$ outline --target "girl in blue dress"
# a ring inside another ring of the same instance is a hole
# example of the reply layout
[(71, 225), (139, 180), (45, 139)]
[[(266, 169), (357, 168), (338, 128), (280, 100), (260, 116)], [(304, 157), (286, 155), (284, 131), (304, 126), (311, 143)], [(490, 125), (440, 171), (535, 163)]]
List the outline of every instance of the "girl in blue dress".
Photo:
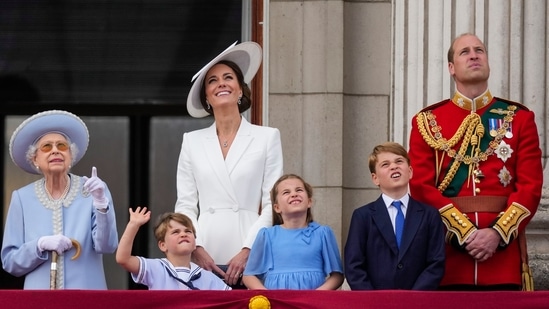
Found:
[(313, 221), (311, 210), (312, 200), (312, 187), (299, 176), (292, 174), (287, 174), (279, 178), (271, 191), (271, 199), (273, 203), (273, 226), (260, 230), (252, 247), (244, 273), (243, 280), (248, 289), (284, 289), (303, 290), (307, 289), (334, 290), (340, 287), (344, 279), (339, 249), (333, 232), (329, 226), (319, 224)]

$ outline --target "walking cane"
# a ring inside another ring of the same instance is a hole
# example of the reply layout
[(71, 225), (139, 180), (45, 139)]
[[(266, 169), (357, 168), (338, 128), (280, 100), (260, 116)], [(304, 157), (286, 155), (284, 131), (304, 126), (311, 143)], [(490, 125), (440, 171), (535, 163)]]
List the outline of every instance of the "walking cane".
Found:
[[(52, 251), (52, 260), (50, 270), (50, 290), (54, 290), (57, 289), (56, 280), (57, 268), (57, 264), (58, 254), (56, 251)], [(71, 261), (76, 259), (80, 256), (81, 252), (81, 248), (80, 243), (76, 240), (71, 238), (71, 242), (76, 251), (74, 255), (71, 257)]]

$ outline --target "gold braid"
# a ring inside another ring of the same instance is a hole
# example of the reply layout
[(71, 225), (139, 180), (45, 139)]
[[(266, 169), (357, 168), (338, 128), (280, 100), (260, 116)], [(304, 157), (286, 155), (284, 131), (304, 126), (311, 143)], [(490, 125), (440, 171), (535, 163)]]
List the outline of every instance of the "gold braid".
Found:
[[(436, 125), (435, 117), (430, 111), (418, 113), (418, 128), (423, 138), (427, 143), (431, 147), (438, 151), (438, 150), (447, 151), (450, 157), (463, 158), (468, 147), (474, 132), (480, 122), (480, 117), (477, 113), (470, 114), (465, 118), (452, 138), (448, 141), (441, 136), (440, 131), (440, 126)], [(441, 193), (444, 191), (455, 176), (460, 165), (464, 161), (458, 159), (453, 161), (450, 168), (441, 183), (439, 184), (438, 189)], [(451, 149), (463, 138), (460, 148), (456, 156), (455, 150)], [(435, 136), (433, 136), (427, 126), (429, 124), (433, 127), (432, 131), (435, 132)]]
[[(439, 184), (438, 189), (441, 193), (445, 190), (455, 176), (460, 165), (464, 160), (459, 160), (458, 158), (464, 158), (469, 156), (464, 156), (469, 145), (471, 141), (477, 137), (474, 134), (475, 129), (477, 128), (477, 124), (480, 124), (480, 117), (476, 114), (471, 114), (467, 117), (471, 116), (476, 115), (477, 117), (471, 119), (467, 127), (462, 124), (458, 129), (458, 133), (461, 130), (467, 130), (463, 138), (463, 141), (457, 154), (457, 155), (451, 156), (456, 158), (453, 162), (449, 170), (446, 174), (442, 182)], [(465, 162), (468, 166), (470, 163)]]
[[(469, 123), (475, 119), (474, 115), (479, 116), (475, 114), (471, 114), (466, 117), (452, 138), (448, 141), (444, 138), (442, 136), (440, 132), (441, 131), (441, 127), (437, 125), (436, 116), (431, 113), (431, 110), (426, 112), (419, 112), (417, 119), (418, 128), (423, 138), (428, 145), (436, 150), (448, 151), (458, 143), (461, 139), (466, 129), (469, 125)], [(427, 130), (429, 126), (431, 126), (431, 130)], [(431, 134), (431, 131), (436, 134)]]
[[(506, 114), (503, 125), (498, 129), (493, 141), (490, 141), (489, 146), (485, 152), (480, 151), (480, 141), (484, 135), (485, 131), (479, 115), (475, 113), (471, 113), (464, 119), (456, 132), (449, 141), (443, 138), (441, 133), (441, 127), (437, 124), (436, 117), (431, 111), (422, 112), (418, 113), (416, 120), (418, 129), (424, 140), (429, 146), (437, 151), (444, 151), (454, 160), (444, 178), (437, 188), (442, 193), (447, 187), (455, 176), (459, 167), (462, 162), (468, 165), (472, 164), (477, 166), (481, 161), (485, 161), (488, 157), (494, 153), (506, 132), (510, 122), (512, 122), (516, 106), (509, 105), (507, 111), (501, 111)], [(459, 151), (457, 152), (452, 148), (463, 138)], [(473, 147), (471, 155), (465, 155), (470, 143)], [(437, 165), (437, 175), (439, 174), (442, 167)]]

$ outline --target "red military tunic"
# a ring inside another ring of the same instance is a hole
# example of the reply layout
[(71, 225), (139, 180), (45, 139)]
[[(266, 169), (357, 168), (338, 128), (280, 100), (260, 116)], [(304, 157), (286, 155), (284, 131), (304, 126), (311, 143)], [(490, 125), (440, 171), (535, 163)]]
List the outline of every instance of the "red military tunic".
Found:
[[(447, 229), (446, 268), (441, 286), (461, 284), (474, 285), (521, 284), (521, 255), (516, 233), (523, 231), (537, 210), (541, 196), (543, 177), (539, 139), (533, 113), (523, 105), (493, 97), (488, 91), (473, 101), (457, 93), (452, 100), (446, 100), (426, 108), (413, 118), (410, 138), (409, 153), (414, 174), (410, 182), (410, 190), (413, 197), (439, 209)], [(465, 239), (476, 229), (492, 227), (502, 236), (502, 242), (494, 255), (485, 262), (477, 262), (463, 249)], [(494, 198), (502, 201), (501, 211), (487, 211), (477, 203), (482, 198)], [(460, 211), (460, 206), (451, 197), (473, 197), (468, 201), (475, 201)], [(469, 147), (461, 147), (463, 143), (468, 143)], [(483, 125), (472, 125), (477, 122)]]

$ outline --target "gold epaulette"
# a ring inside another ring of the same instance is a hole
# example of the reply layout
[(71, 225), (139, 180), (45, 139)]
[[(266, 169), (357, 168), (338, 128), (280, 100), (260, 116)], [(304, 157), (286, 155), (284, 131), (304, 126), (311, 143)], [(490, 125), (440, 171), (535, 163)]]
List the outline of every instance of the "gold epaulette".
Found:
[(530, 216), (531, 212), (525, 207), (515, 202), (513, 202), (509, 208), (504, 212), (501, 213), (493, 227), (500, 235), (503, 241), (507, 244), (509, 244), (511, 237), (515, 235), (517, 231), (519, 225), (526, 217)]
[(467, 238), (477, 229), (474, 224), (470, 221), (468, 217), (462, 213), (453, 204), (449, 204), (439, 210), (440, 214), (445, 225), (448, 231), (453, 233), (456, 235), (459, 245), (462, 246)]

